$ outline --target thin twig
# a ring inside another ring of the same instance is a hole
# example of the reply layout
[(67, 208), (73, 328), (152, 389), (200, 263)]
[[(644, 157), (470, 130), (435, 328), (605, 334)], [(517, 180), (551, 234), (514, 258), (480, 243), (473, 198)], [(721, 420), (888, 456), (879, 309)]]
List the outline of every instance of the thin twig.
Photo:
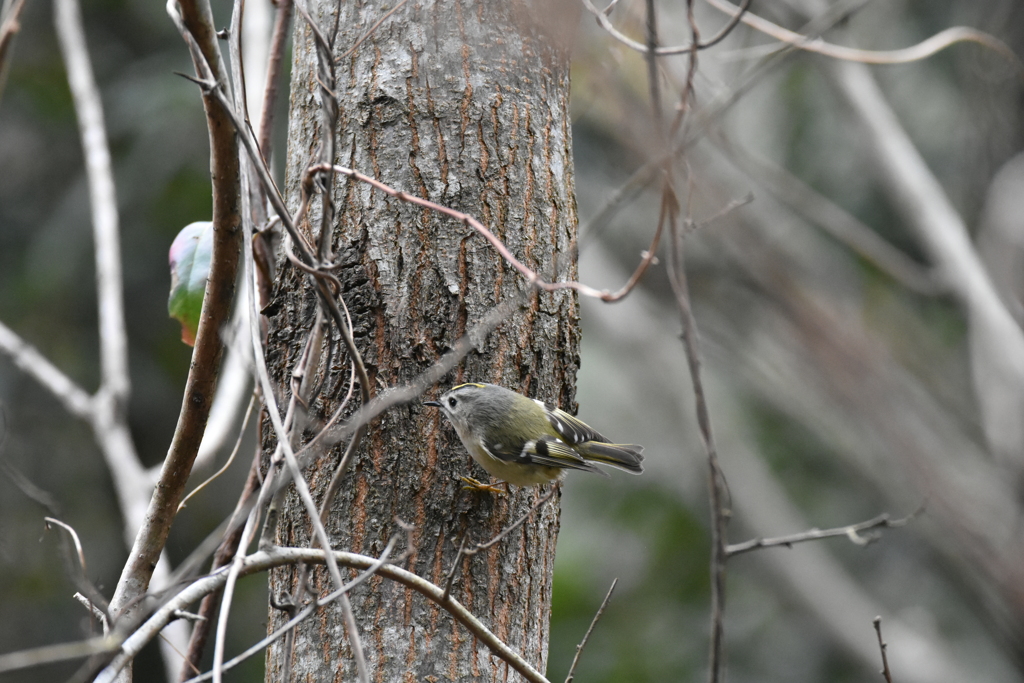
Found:
[(361, 36), (355, 42), (347, 51), (338, 57), (335, 61), (340, 63), (344, 59), (353, 54), (364, 41), (368, 38), (389, 18), (406, 4), (408, 0), (401, 0), (396, 6), (387, 12), (376, 22)]
[[(705, 42), (693, 42), (687, 46), (664, 47), (653, 46), (636, 41), (617, 30), (608, 18), (608, 14), (617, 1), (613, 1), (605, 10), (599, 10), (593, 5), (592, 0), (582, 0), (585, 6), (595, 18), (600, 26), (610, 35), (621, 43), (645, 55), (653, 54), (660, 57), (664, 56), (682, 54), (709, 48), (724, 40), (734, 30), (749, 7), (751, 0), (744, 0), (739, 12), (713, 37)], [(652, 32), (648, 31), (647, 36)]]
[(452, 566), (446, 577), (442, 596), (442, 600), (448, 601), (452, 585), (457, 574), (460, 563), (465, 554), (466, 542), (467, 536), (463, 534), (456, 556), (452, 562)]
[[(113, 610), (118, 611), (136, 602), (146, 592), (159, 557), (162, 552), (203, 435), (215, 392), (222, 351), (220, 330), (229, 317), (239, 256), (239, 179), (237, 147), (233, 133), (213, 102), (204, 97), (210, 135), (214, 206), (213, 214), (214, 236), (213, 254), (198, 332), (178, 423), (143, 523), (121, 576), (111, 604)], [(189, 44), (207, 62), (213, 61), (219, 78), (222, 71), (210, 7), (206, 0), (182, 0), (180, 15), (171, 2), (167, 8)]]
[[(615, 294), (607, 290), (599, 290), (576, 281), (547, 282), (534, 271), (518, 260), (498, 238), (478, 220), (467, 214), (393, 188), (376, 179), (342, 166), (318, 164), (306, 168), (306, 175), (310, 177), (317, 173), (329, 170), (342, 174), (368, 184), (397, 199), (433, 210), (451, 217), (474, 229), (486, 239), (505, 261), (522, 274), (532, 286), (545, 291), (572, 289), (583, 295), (607, 301), (614, 300)], [(268, 197), (281, 219), (282, 224), (297, 247), (304, 262), (311, 265), (313, 250), (307, 239), (297, 230), (297, 219), (302, 212), (292, 219), (264, 161), (258, 151), (250, 133), (240, 120), (236, 118), (216, 81), (189, 78), (203, 87), (205, 92), (221, 102), (249, 152), (262, 182), (268, 190)], [(325, 301), (339, 326), (340, 313), (331, 301)], [(348, 345), (348, 334), (344, 336)], [(318, 282), (318, 289), (324, 286)]]
[[(725, 591), (725, 553), (728, 513), (726, 509), (727, 485), (720, 467), (701, 370), (702, 364), (696, 320), (692, 311), (683, 256), (684, 226), (680, 219), (680, 206), (675, 184), (673, 160), (667, 157), (663, 167), (662, 202), (669, 217), (671, 242), (668, 248), (668, 273), (670, 283), (683, 325), (683, 344), (690, 375), (698, 425), (707, 460), (711, 535), (710, 569), (711, 581), (711, 607), (709, 649), (709, 683), (718, 683), (724, 663), (723, 658)], [(691, 35), (687, 78), (670, 131), (664, 129), (659, 106), (659, 82), (654, 64), (658, 56), (654, 1), (647, 0), (648, 30), (646, 55), (654, 117), (659, 126), (658, 132), (665, 147), (670, 147), (670, 141), (681, 127), (694, 95), (693, 83), (696, 74), (700, 36), (693, 12), (693, 0), (687, 0), (687, 14)]]
[[(339, 107), (336, 94), (335, 63), (332, 57), (332, 46), (308, 12), (301, 0), (297, 0), (296, 8), (303, 17), (313, 33), (317, 63), (317, 80), (319, 87), (321, 122), (319, 137), (320, 149), (319, 162), (328, 166), (334, 164), (336, 145), (336, 131), (339, 113)], [(317, 238), (317, 257), (322, 264), (334, 259), (331, 252), (331, 245), (335, 210), (332, 197), (333, 185), (333, 171), (327, 169), (318, 174), (317, 180), (320, 188), (321, 204), (320, 228)]]
[[(263, 186), (283, 225), (300, 253), (300, 258), (313, 277), (321, 304), (325, 305), (336, 325), (340, 330), (351, 360), (356, 367), (364, 408), (371, 399), (369, 379), (358, 348), (355, 344), (350, 324), (324, 281), (331, 277), (327, 272), (315, 267), (312, 247), (297, 229), (297, 219), (291, 216), (263, 158), (259, 153), (249, 131), (237, 117), (221, 88), (215, 81), (196, 81), (219, 102), (235, 127), (247, 150)], [(297, 217), (304, 213), (309, 193), (305, 188), (311, 185), (311, 179), (316, 172), (323, 170), (322, 165), (307, 168), (303, 179), (304, 198)], [(363, 423), (359, 423), (353, 429), (354, 438), (348, 452), (353, 454), (363, 433)], [(333, 479), (340, 479), (351, 458), (343, 458)], [(340, 604), (345, 605), (347, 601), (343, 598)], [(251, 243), (246, 247), (251, 250)]]
[(0, 674), (46, 665), (103, 654), (116, 652), (121, 643), (119, 638), (112, 635), (91, 638), (86, 640), (50, 645), (8, 653), (0, 655)]
[[(322, 547), (327, 551), (326, 560), (331, 577), (338, 589), (343, 585), (339, 569), (330, 551), (331, 545), (324, 526), (288, 439), (288, 432), (282, 423), (260, 340), (257, 318), (253, 315), (249, 317), (258, 383), (262, 387), (266, 411), (270, 418), (278, 441), (278, 446), (283, 452), (288, 471), (302, 502), (308, 513), (317, 539)], [(345, 620), (347, 633), (358, 665), (363, 656), (361, 642), (348, 599), (343, 593), (339, 600)], [(244, 240), (246, 282), (251, 282), (254, 266), (251, 240)], [(255, 294), (251, 287), (247, 287), (250, 310), (256, 311)], [(364, 658), (360, 671), (360, 681), (368, 681)], [(326, 286), (318, 278), (317, 283), (322, 292), (326, 292)], [(320, 298), (329, 304), (334, 302), (328, 294)], [(341, 315), (335, 302), (336, 322)], [(287, 222), (282, 214), (282, 222)], [(369, 391), (365, 385), (362, 390)], [(259, 162), (254, 159), (258, 167)]]
[(572, 683), (580, 656), (590, 637), (593, 630), (603, 614), (609, 602), (618, 581), (616, 577), (612, 582), (610, 587), (605, 597), (593, 618), (582, 640), (576, 648), (576, 652), (564, 683)]
[(281, 66), (284, 60), (286, 43), (289, 33), (289, 28), (293, 4), (291, 0), (278, 0), (269, 54), (264, 97), (258, 134), (258, 146), (265, 161), (269, 164), (272, 153), (274, 111), (279, 88), (278, 83), (280, 79)]
[[(246, 519), (251, 507), (247, 507), (254, 496), (259, 484), (260, 453), (258, 448), (252, 461), (247, 479), (228, 524), (217, 537), (222, 539), (216, 551), (211, 569), (216, 570), (225, 565), (233, 557), (242, 538), (242, 520)], [(186, 658), (178, 680), (183, 680), (198, 672), (198, 664), (201, 660), (217, 608), (218, 593), (214, 592), (204, 597), (200, 605), (199, 614), (206, 619), (196, 623), (193, 627)], [(185, 569), (189, 563), (187, 559), (178, 569)]]
[(83, 549), (77, 532), (69, 525), (61, 521), (51, 517), (43, 517), (48, 529), (51, 523), (63, 529), (68, 533), (72, 539), (79, 564), (83, 573), (85, 572), (86, 562)]
[[(315, 276), (322, 302), (338, 327), (352, 363), (355, 377), (359, 384), (362, 406), (371, 401), (370, 382), (361, 354), (354, 341), (352, 320), (346, 303), (341, 295), (343, 289), (340, 282), (323, 268), (314, 268), (311, 263), (302, 267)], [(321, 171), (329, 180), (333, 174), (334, 132), (337, 125), (338, 109), (337, 101), (332, 89), (334, 82), (334, 64), (329, 46), (316, 25), (301, 4), (297, 7), (310, 26), (317, 40), (318, 63), (321, 74), (321, 90), (323, 127), (331, 142), (323, 145), (321, 169), (330, 166), (331, 172)], [(343, 479), (365, 435), (368, 425), (364, 424), (356, 428), (333, 474), (321, 504), (320, 513), (322, 521), (326, 522), (331, 506)], [(322, 264), (332, 260), (330, 231), (333, 225), (333, 209), (330, 186), (325, 184), (322, 194), (322, 218), (318, 246), (318, 256)], [(303, 175), (302, 188), (303, 201), (300, 211), (304, 210), (310, 200), (315, 171), (310, 167)], [(325, 281), (332, 281), (337, 289), (337, 299), (324, 286)], [(340, 404), (335, 414), (339, 414), (348, 399)]]
[[(1024, 65), (1011, 48), (994, 36), (972, 28), (959, 26), (948, 28), (915, 45), (903, 49), (877, 51), (852, 48), (831, 44), (819, 38), (810, 37), (784, 28), (740, 8), (724, 0), (705, 0), (714, 8), (742, 21), (756, 30), (798, 49), (849, 62), (879, 65), (903, 64), (922, 60), (960, 42), (973, 42), (996, 52), (1016, 67), (1020, 75), (1024, 75)], [(658, 54), (676, 54), (686, 50), (680, 46)]]
[(66, 565), (70, 577), (77, 590), (85, 596), (102, 615), (105, 629), (112, 623), (108, 602), (99, 590), (88, 578), (85, 555), (79, 536), (73, 527), (61, 521), (51, 517), (43, 517), (47, 528), (54, 525), (64, 530), (72, 542), (74, 551), (64, 543), (63, 545)]
[[(316, 508), (292, 448), (290, 430), (294, 425), (298, 397), (294, 392), (289, 402), (288, 414), (283, 425), (270, 382), (258, 327), (258, 312), (252, 287), (248, 286), (250, 310), (250, 329), (258, 381), (262, 388), (264, 403), (278, 441), (278, 451), (283, 454), (292, 480), (312, 523), (315, 539), (328, 551), (327, 562), (334, 583), (340, 589), (342, 585), (341, 573), (331, 554), (331, 544), (323, 523), (316, 514)], [(227, 620), (234, 587), (245, 551), (251, 543), (260, 511), (254, 510), (247, 520), (237, 555), (231, 564), (223, 594), (214, 645), (213, 678), (217, 683), (221, 680)], [(251, 130), (240, 123), (244, 118), (242, 109), (233, 110), (220, 82), (216, 82), (210, 87), (210, 92), (244, 140), (253, 166), (268, 173), (264, 159), (256, 152)], [(365, 660), (350, 604), (343, 593), (339, 600), (353, 651), (361, 683), (369, 683)], [(248, 170), (252, 166), (242, 166), (242, 214), (248, 233), (250, 229)], [(251, 240), (245, 240), (246, 283), (252, 283), (252, 274), (255, 268)], [(321, 280), (315, 280), (322, 302), (330, 303), (330, 294)], [(231, 23), (241, 22), (242, 3), (237, 1)], [(270, 194), (277, 189), (272, 183), (264, 183), (264, 189)], [(300, 244), (308, 263), (313, 264), (312, 255)], [(235, 42), (231, 42), (232, 48), (239, 49)], [(264, 491), (270, 482), (269, 478), (265, 482)], [(286, 222), (287, 214), (279, 216)], [(237, 80), (241, 80), (241, 74), (236, 73)]]
[(198, 622), (207, 620), (205, 616), (182, 609), (177, 609), (172, 615), (177, 619), (182, 619), (187, 621)]
[[(79, 124), (89, 188), (95, 249), (100, 355), (100, 386), (91, 400), (91, 410), (87, 417), (94, 434), (111, 474), (124, 520), (124, 536), (129, 546), (154, 527), (153, 520), (146, 512), (151, 483), (138, 457), (127, 422), (127, 404), (130, 387), (127, 352), (127, 337), (124, 317), (117, 206), (109, 148), (107, 143), (100, 96), (91, 68), (78, 0), (55, 0), (54, 18)], [(136, 547), (125, 566), (109, 610), (115, 614), (135, 596), (143, 594), (153, 578), (159, 583), (169, 574), (166, 563), (159, 565), (170, 518), (156, 523), (163, 530), (163, 537), (152, 543), (145, 543), (145, 553)], [(184, 630), (174, 626), (172, 648), (164, 650), (165, 663), (169, 668), (173, 650), (184, 643)], [(95, 602), (103, 603), (104, 599), (83, 574), (79, 588)], [(179, 479), (177, 490), (167, 487), (179, 495), (185, 480)], [(203, 363), (197, 361), (201, 375)]]
[(798, 543), (835, 537), (846, 537), (853, 543), (857, 545), (866, 545), (877, 540), (877, 536), (861, 536), (860, 532), (880, 528), (897, 528), (905, 525), (922, 511), (918, 510), (903, 518), (895, 520), (890, 519), (889, 514), (883, 514), (866, 521), (846, 526), (827, 529), (823, 530), (815, 529), (785, 536), (770, 538), (758, 538), (740, 543), (727, 545), (725, 550), (726, 558), (759, 549), (782, 546), (790, 547)]
[(145, 475), (127, 427), (127, 401), (130, 388), (127, 354), (127, 339), (124, 319), (117, 205), (109, 147), (107, 141), (100, 95), (91, 67), (78, 0), (55, 0), (54, 18), (79, 125), (88, 182), (95, 249), (100, 351), (100, 386), (86, 410), (80, 390), (40, 356), (32, 357), (31, 348), (21, 348), (23, 358), (34, 362), (27, 370), (65, 402), (65, 406), (74, 414), (89, 421), (115, 483), (125, 521), (125, 536), (131, 539), (142, 522), (142, 513), (148, 497)]
[(127, 338), (124, 318), (117, 204), (110, 153), (107, 141), (100, 95), (96, 84), (87, 50), (79, 5), (76, 0), (55, 0), (55, 20), (80, 130), (89, 189), (95, 249), (99, 325), (101, 393), (123, 410), (130, 390), (127, 353)]
[(503, 539), (510, 533), (520, 526), (554, 496), (558, 489), (557, 482), (552, 484), (551, 489), (517, 520), (488, 541), (476, 544), (470, 548), (466, 548), (466, 536), (462, 538), (456, 557), (446, 578), (443, 599), (447, 600), (450, 595), (450, 590), (457, 574), (460, 562), (463, 557), (470, 557), (484, 550), (488, 549)]
[[(454, 599), (443, 600), (443, 589), (411, 572), (390, 564), (379, 567), (376, 575), (399, 583), (419, 593), (449, 613), (485, 646), (531, 683), (549, 683), (545, 677), (495, 635), (467, 609)], [(117, 656), (95, 679), (96, 683), (112, 683), (117, 674), (172, 618), (174, 610), (193, 603), (204, 595), (222, 586), (227, 579), (227, 568), (195, 581), (170, 599), (124, 641)], [(375, 565), (378, 558), (338, 551), (327, 554), (322, 549), (278, 547), (268, 551), (259, 551), (246, 558), (240, 574), (242, 576), (300, 562), (321, 564), (325, 562), (327, 556), (333, 557), (335, 562), (354, 569), (365, 570)]]
[(714, 130), (712, 137), (726, 157), (742, 170), (751, 174), (754, 180), (762, 184), (782, 202), (908, 289), (923, 294), (934, 295), (945, 289), (933, 275), (884, 239), (876, 232), (837, 204), (817, 192), (785, 169), (755, 156), (732, 142), (723, 130)]
[(178, 506), (178, 512), (184, 509), (188, 500), (201, 491), (207, 486), (221, 476), (230, 467), (240, 448), (243, 439), (256, 402), (254, 394), (250, 399), (239, 433), (231, 453), (222, 467), (185, 496)]
[[(380, 415), (395, 407), (407, 404), (419, 398), (427, 388), (435, 384), (455, 367), (516, 309), (523, 305), (533, 291), (527, 289), (520, 291), (519, 296), (508, 299), (495, 307), (461, 337), (442, 357), (416, 377), (404, 384), (390, 389), (356, 411), (346, 424), (341, 425), (333, 433), (317, 434), (323, 448), (328, 448), (345, 438), (358, 426), (369, 424)], [(195, 574), (199, 566), (217, 547), (223, 535), (239, 529), (252, 507), (260, 507), (266, 502), (263, 495), (274, 495), (291, 482), (286, 471), (281, 477), (274, 477), (273, 462), (258, 500), (250, 500), (202, 541), (178, 567), (169, 584), (180, 582)], [(314, 459), (307, 451), (302, 459), (303, 467)]]
[[(438, 382), (454, 368), (515, 310), (523, 306), (532, 293), (529, 288), (519, 291), (519, 296), (509, 298), (493, 308), (482, 320), (459, 339), (450, 350), (417, 377), (403, 385), (389, 389), (362, 406), (348, 418), (345, 423), (330, 431), (325, 430), (319, 435), (320, 447), (326, 449), (336, 444), (392, 408), (412, 402), (421, 396), (425, 390)], [(309, 460), (311, 456), (307, 454), (305, 460)]]
[(477, 544), (474, 548), (467, 550), (465, 554), (471, 556), (483, 550), (488, 549), (500, 541), (513, 531), (520, 526), (553, 497), (559, 487), (556, 481), (547, 493), (537, 501), (534, 505), (512, 524), (487, 542)]
[[(248, 659), (264, 649), (271, 644), (292, 631), (299, 624), (310, 616), (318, 609), (329, 604), (375, 575), (387, 561), (399, 536), (395, 535), (390, 539), (388, 544), (375, 564), (365, 570), (341, 589), (316, 600), (301, 611), (296, 614), (274, 632), (235, 657), (223, 663), (223, 670), (227, 671)], [(182, 683), (199, 683), (213, 678), (213, 671), (186, 680)]]
[(217, 683), (221, 682), (223, 674), (223, 665), (227, 626), (234, 594), (234, 589), (245, 558), (245, 552), (250, 542), (260, 515), (258, 510), (254, 509), (248, 516), (234, 559), (228, 568), (228, 572), (222, 593), (214, 644), (214, 658), (212, 670), (213, 680)]
[(89, 611), (93, 618), (97, 619), (101, 624), (104, 636), (109, 635), (110, 625), (106, 614), (96, 606), (94, 602), (80, 592), (76, 592), (72, 597), (81, 604)]
[(71, 415), (90, 422), (95, 412), (92, 396), (81, 388), (34, 347), (0, 321), (0, 350), (7, 354), (15, 366), (32, 378), (57, 399)]
[[(922, 60), (960, 42), (973, 42), (994, 51), (1011, 63), (1024, 75), (1024, 65), (1011, 48), (994, 36), (972, 28), (959, 26), (946, 29), (913, 46), (894, 50), (865, 50), (830, 44), (819, 38), (812, 38), (786, 29), (747, 11), (751, 0), (745, 0), (738, 6), (723, 0), (705, 0), (714, 8), (730, 16), (730, 20), (716, 36), (706, 42), (691, 43), (687, 45), (655, 47), (653, 53), (660, 57), (684, 54), (708, 48), (718, 43), (733, 31), (738, 23), (742, 22), (761, 32), (798, 49), (845, 61), (879, 65), (903, 64)], [(597, 9), (591, 0), (583, 0), (584, 5), (608, 34), (622, 44), (644, 55), (651, 51), (650, 46), (630, 38), (616, 29), (603, 11)]]
[(887, 658), (887, 645), (883, 640), (881, 629), (881, 617), (877, 616), (873, 619), (873, 623), (877, 636), (883, 667), (880, 673), (882, 674), (886, 683), (893, 683)]
[(575, 281), (563, 282), (547, 282), (539, 275), (516, 258), (494, 233), (475, 218), (465, 213), (395, 189), (376, 179), (349, 168), (335, 165), (334, 171), (368, 184), (390, 196), (409, 203), (436, 211), (452, 218), (471, 228), (484, 237), (507, 263), (517, 270), (534, 287), (547, 291), (553, 291), (565, 289), (573, 289), (583, 295), (604, 300), (612, 295), (606, 290), (599, 290)]

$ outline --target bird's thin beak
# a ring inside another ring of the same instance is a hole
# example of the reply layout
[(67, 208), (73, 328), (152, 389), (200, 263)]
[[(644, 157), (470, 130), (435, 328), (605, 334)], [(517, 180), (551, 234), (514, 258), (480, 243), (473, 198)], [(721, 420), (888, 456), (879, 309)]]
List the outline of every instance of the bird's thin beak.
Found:
[(435, 407), (439, 407), (440, 408), (442, 404), (440, 402), (431, 400), (432, 401), (424, 401), (422, 405), (427, 406)]

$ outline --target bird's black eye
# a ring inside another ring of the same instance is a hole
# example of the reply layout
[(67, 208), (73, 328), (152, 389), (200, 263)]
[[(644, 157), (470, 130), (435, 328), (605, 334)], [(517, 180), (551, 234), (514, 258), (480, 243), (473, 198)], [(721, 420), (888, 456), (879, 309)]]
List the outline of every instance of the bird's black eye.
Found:
[(448, 400), (448, 405), (449, 403), (450, 408), (455, 408), (458, 402), (456, 398), (452, 397), (451, 396)]

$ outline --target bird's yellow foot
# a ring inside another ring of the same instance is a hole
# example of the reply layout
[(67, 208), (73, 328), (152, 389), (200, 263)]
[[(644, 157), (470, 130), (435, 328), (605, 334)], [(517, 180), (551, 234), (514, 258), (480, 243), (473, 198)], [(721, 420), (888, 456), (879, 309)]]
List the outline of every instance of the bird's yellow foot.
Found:
[(497, 494), (508, 493), (507, 484), (504, 489), (495, 485), (483, 483), (472, 477), (463, 476), (459, 478), (464, 484), (463, 489), (467, 490), (484, 491)]

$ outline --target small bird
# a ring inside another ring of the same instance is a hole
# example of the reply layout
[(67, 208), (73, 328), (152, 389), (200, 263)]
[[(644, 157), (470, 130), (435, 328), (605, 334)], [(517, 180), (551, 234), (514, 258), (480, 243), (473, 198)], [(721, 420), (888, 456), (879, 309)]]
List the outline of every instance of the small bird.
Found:
[[(643, 446), (628, 444), (615, 444), (575, 417), (557, 408), (497, 385), (478, 383), (468, 383), (456, 386), (441, 396), (439, 401), (427, 401), (423, 404), (440, 408), (450, 421), (473, 459), (492, 475), (506, 482), (520, 486), (536, 485), (559, 479), (568, 468), (606, 474), (593, 463), (613, 466), (634, 474), (642, 474)], [(466, 482), (478, 488), (491, 488), (464, 477)]]

